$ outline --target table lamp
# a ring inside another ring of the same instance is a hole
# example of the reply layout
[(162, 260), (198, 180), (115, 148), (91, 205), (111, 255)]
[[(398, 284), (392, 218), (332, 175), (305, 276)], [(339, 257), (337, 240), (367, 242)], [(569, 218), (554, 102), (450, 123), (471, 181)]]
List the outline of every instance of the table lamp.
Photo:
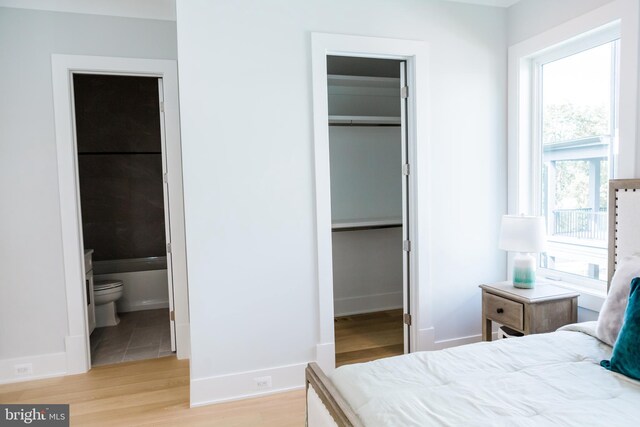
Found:
[(499, 243), (499, 248), (508, 251), (517, 252), (514, 259), (513, 270), (513, 286), (517, 288), (522, 288), (529, 289), (535, 286), (536, 276), (536, 259), (532, 254), (545, 251), (546, 245), (546, 230), (544, 217), (519, 215), (504, 215), (502, 219)]

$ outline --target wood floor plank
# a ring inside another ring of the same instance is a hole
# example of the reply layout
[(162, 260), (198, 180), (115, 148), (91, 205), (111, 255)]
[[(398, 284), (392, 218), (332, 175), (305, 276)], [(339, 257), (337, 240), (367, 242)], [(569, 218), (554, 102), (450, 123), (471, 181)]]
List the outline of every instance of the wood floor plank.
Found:
[(189, 362), (170, 357), (96, 367), (84, 374), (34, 381), (10, 384), (0, 386), (0, 403), (70, 403), (71, 425), (82, 426), (198, 426), (229, 427), (291, 427), (304, 425), (305, 413), (305, 390), (300, 390), (276, 394), (264, 397), (193, 408), (189, 408)]
[(402, 310), (390, 310), (378, 312), (338, 317), (334, 321), (335, 329), (336, 366), (354, 363), (360, 363), (387, 357), (403, 354), (404, 349), (403, 340)]

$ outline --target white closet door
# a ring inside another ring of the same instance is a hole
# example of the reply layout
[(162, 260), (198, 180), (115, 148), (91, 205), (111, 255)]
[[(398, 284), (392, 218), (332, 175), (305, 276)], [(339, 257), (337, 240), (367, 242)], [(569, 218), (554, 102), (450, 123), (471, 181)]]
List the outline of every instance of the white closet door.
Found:
[(403, 224), (402, 228), (403, 244), (403, 299), (404, 321), (403, 325), (404, 345), (404, 353), (410, 352), (410, 336), (409, 332), (411, 315), (410, 308), (410, 259), (411, 243), (409, 239), (410, 224), (409, 221), (409, 178), (410, 168), (408, 158), (408, 142), (407, 109), (408, 90), (407, 85), (406, 62), (400, 62), (400, 83), (401, 95), (400, 99), (401, 105), (401, 135), (402, 157), (402, 214)]

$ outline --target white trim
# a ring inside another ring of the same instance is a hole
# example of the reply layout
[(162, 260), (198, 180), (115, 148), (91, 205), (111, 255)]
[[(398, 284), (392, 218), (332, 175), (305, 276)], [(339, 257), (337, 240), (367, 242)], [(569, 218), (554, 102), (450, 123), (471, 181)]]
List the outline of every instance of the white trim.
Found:
[[(318, 33), (312, 33), (312, 80), (314, 127), (315, 177), (316, 201), (316, 225), (318, 266), (320, 343), (334, 342), (334, 318), (330, 183), (327, 84), (326, 56), (331, 55), (401, 59), (407, 61), (409, 90), (408, 114), (409, 130), (409, 158), (413, 163), (410, 178), (410, 199), (412, 203), (410, 218), (411, 239), (414, 243), (410, 256), (410, 279), (411, 311), (413, 318), (413, 325), (409, 329), (411, 349), (420, 348), (417, 338), (417, 330), (421, 317), (430, 315), (417, 310), (420, 292), (428, 293), (426, 280), (420, 283), (418, 272), (418, 256), (421, 246), (426, 251), (428, 245), (418, 240), (420, 223), (427, 220), (424, 211), (419, 221), (417, 211), (419, 205), (423, 206), (418, 197), (418, 183), (423, 197), (427, 196), (427, 185), (419, 179), (421, 163), (418, 154), (423, 152), (425, 160), (427, 137), (425, 119), (427, 112), (426, 90), (428, 45), (421, 41), (403, 40)], [(335, 361), (329, 366), (322, 366), (325, 371), (333, 370)]]
[[(435, 341), (433, 347), (434, 350), (440, 350), (448, 348), (460, 346), (469, 344), (478, 343), (482, 341), (482, 333), (477, 335), (467, 336), (458, 338)], [(497, 340), (498, 336), (497, 330), (499, 326), (494, 326), (494, 330), (492, 333), (492, 339), (493, 341)]]
[(619, 159), (618, 178), (629, 178), (635, 176), (636, 141), (637, 95), (638, 43), (638, 3), (633, 0), (617, 0), (593, 11), (515, 45), (509, 47), (508, 70), (508, 110), (509, 114), (508, 131), (508, 207), (509, 213), (532, 212), (528, 201), (519, 199), (519, 194), (526, 194), (530, 184), (526, 178), (531, 175), (527, 166), (530, 146), (521, 142), (527, 141), (531, 132), (531, 121), (527, 107), (530, 103), (531, 92), (530, 81), (530, 61), (532, 57), (550, 47), (559, 45), (566, 41), (616, 21), (621, 20), (621, 31), (620, 98), (620, 151), (627, 153)]
[(335, 343), (333, 340), (332, 342), (317, 344), (316, 347), (316, 361), (321, 368), (326, 372), (335, 368)]
[(335, 299), (334, 304), (335, 316), (344, 316), (403, 308), (403, 292), (392, 292), (388, 293), (384, 293), (364, 295), (340, 298)]
[[(190, 386), (190, 407), (196, 407), (211, 404), (239, 400), (254, 397), (264, 396), (287, 391), (305, 388), (305, 373), (306, 363), (301, 363), (273, 368), (235, 373), (204, 378), (192, 379)], [(273, 386), (264, 390), (258, 390), (256, 383), (256, 378), (270, 376)]]
[[(75, 129), (73, 113), (72, 84), (71, 76), (73, 72), (155, 76), (162, 78), (164, 83), (165, 125), (169, 176), (173, 183), (170, 190), (171, 237), (173, 257), (176, 330), (183, 331), (189, 322), (182, 186), (181, 153), (179, 127), (177, 64), (175, 60), (161, 60), (65, 55), (53, 54), (52, 59), (52, 75), (61, 217), (68, 328), (69, 343), (80, 341), (82, 345), (73, 345), (67, 348), (67, 374), (83, 373), (90, 369), (89, 341), (85, 309), (86, 299), (84, 288), (84, 262), (76, 158)], [(190, 346), (187, 335), (178, 336), (178, 358), (188, 358)]]
[[(0, 360), (0, 384), (4, 384), (41, 379), (65, 375), (67, 371), (67, 356), (64, 351), (59, 353), (55, 353)], [(15, 365), (32, 364), (32, 374), (28, 375), (15, 375)]]
[[(598, 31), (619, 21), (621, 46), (619, 116), (619, 148), (617, 178), (631, 178), (637, 175), (640, 162), (640, 150), (636, 149), (638, 107), (637, 103), (638, 83), (638, 34), (639, 3), (634, 0), (616, 0), (590, 12), (515, 45), (509, 47), (508, 71), (508, 213), (513, 214), (525, 213), (532, 214), (534, 209), (532, 197), (520, 197), (534, 192), (534, 178), (531, 159), (533, 155), (532, 134), (534, 127), (530, 106), (536, 94), (532, 93), (531, 79), (534, 72), (532, 65), (533, 58), (568, 42), (577, 40), (594, 31)], [(508, 271), (511, 275), (512, 254), (509, 255)]]

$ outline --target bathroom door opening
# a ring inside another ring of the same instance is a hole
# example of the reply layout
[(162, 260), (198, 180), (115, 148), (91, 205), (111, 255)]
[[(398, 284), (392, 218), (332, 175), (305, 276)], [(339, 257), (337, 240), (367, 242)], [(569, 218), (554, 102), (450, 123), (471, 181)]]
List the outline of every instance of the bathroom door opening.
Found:
[(165, 129), (163, 81), (162, 77), (84, 73), (72, 73), (72, 104), (75, 139), (79, 202), (80, 238), (85, 250), (87, 318), (92, 366), (123, 361), (149, 359), (173, 354), (176, 350), (173, 267), (171, 244), (171, 221), (169, 205), (168, 164)]
[(409, 154), (407, 116), (407, 73), (405, 60), (328, 55), (327, 60), (327, 76), (331, 217), (331, 242), (334, 308), (335, 366), (367, 361), (409, 352), (410, 298), (410, 229)]

